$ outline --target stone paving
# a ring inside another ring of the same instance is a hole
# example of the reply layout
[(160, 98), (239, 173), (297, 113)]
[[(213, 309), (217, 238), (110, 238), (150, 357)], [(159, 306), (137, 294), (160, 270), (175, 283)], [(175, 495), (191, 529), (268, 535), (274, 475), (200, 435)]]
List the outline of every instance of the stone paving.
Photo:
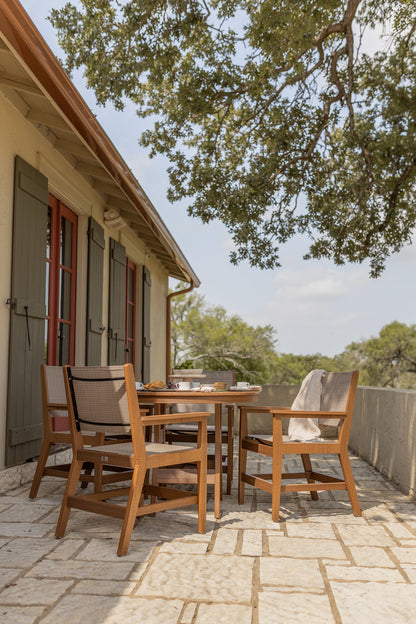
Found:
[[(363, 513), (363, 518), (353, 517), (346, 492), (321, 493), (319, 501), (313, 501), (305, 494), (286, 494), (282, 500), (282, 522), (272, 523), (269, 494), (246, 486), (246, 504), (238, 506), (235, 483), (231, 496), (223, 496), (221, 520), (214, 519), (212, 491), (209, 496), (207, 534), (197, 534), (196, 513), (189, 508), (161, 513), (154, 517), (145, 517), (136, 523), (128, 555), (118, 559), (116, 552), (121, 520), (72, 510), (64, 539), (55, 540), (54, 531), (65, 481), (49, 478), (42, 481), (38, 499), (28, 500), (29, 484), (0, 495), (0, 624), (173, 624), (293, 624), (307, 622), (311, 624), (400, 624), (416, 622), (416, 503), (399, 492), (390, 482), (359, 458), (351, 457)], [(319, 467), (337, 472), (337, 462), (328, 456), (316, 462)], [(264, 470), (266, 459), (259, 462)]]

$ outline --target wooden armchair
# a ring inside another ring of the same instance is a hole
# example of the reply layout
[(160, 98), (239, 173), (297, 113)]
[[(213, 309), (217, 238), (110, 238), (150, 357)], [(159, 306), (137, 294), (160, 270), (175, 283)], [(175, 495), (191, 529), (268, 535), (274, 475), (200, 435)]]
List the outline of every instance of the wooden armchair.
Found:
[[(244, 504), (244, 488), (246, 483), (271, 493), (272, 497), (272, 517), (275, 522), (279, 520), (280, 497), (282, 492), (293, 492), (308, 491), (314, 501), (318, 499), (317, 491), (328, 490), (347, 490), (354, 515), (360, 516), (361, 512), (348, 454), (348, 444), (359, 374), (356, 370), (351, 373), (327, 373), (322, 380), (321, 406), (319, 411), (295, 411), (290, 408), (261, 408), (240, 406), (239, 463), (239, 483), (238, 498), (239, 504)], [(336, 439), (304, 441), (292, 441), (282, 432), (282, 419), (287, 417), (306, 418), (340, 419), (340, 428)], [(314, 471), (312, 467), (311, 456), (317, 454), (336, 454), (339, 458), (344, 478), (339, 478)], [(264, 413), (265, 409), (273, 417), (273, 434), (269, 436), (248, 434), (248, 413)], [(251, 474), (247, 472), (247, 452), (258, 453), (272, 458), (272, 472), (265, 474)], [(282, 471), (284, 455), (300, 454), (305, 471), (292, 473)], [(305, 483), (282, 484), (283, 479), (306, 479)]]
[[(146, 514), (188, 505), (198, 504), (198, 530), (205, 533), (206, 523), (207, 443), (206, 428), (207, 413), (178, 414), (142, 417), (137, 398), (133, 368), (130, 363), (123, 366), (91, 367), (64, 367), (64, 374), (69, 413), (73, 455), (73, 459), (56, 530), (56, 538), (64, 535), (71, 507), (94, 513), (117, 517), (123, 520), (117, 554), (121, 556), (127, 553), (131, 535), (136, 518)], [(130, 486), (110, 490), (106, 489), (90, 494), (75, 494), (83, 462), (91, 462), (96, 469), (104, 463), (132, 470), (133, 474)], [(197, 467), (198, 483), (197, 493), (155, 485), (147, 485), (146, 471), (184, 463), (195, 463)], [(195, 447), (153, 443), (145, 443), (144, 425), (164, 425), (177, 422), (198, 422), (198, 439)], [(107, 446), (85, 447), (83, 435), (86, 431), (93, 432), (110, 432), (116, 435), (131, 431), (132, 441)], [(127, 504), (110, 502), (114, 498), (118, 498), (128, 496)], [(150, 494), (150, 502), (145, 503), (146, 494)]]
[[(42, 364), (40, 368), (41, 378), (43, 426), (43, 438), (41, 450), (29, 495), (31, 499), (36, 498), (42, 478), (47, 475), (56, 477), (67, 478), (69, 473), (70, 463), (47, 466), (47, 461), (52, 448), (56, 444), (71, 445), (68, 416), (68, 408), (62, 367)], [(131, 472), (121, 471), (116, 467), (104, 466), (104, 470), (109, 470), (111, 474), (103, 474), (102, 471), (92, 473), (93, 466), (86, 464), (80, 477), (82, 487), (86, 487), (89, 482), (94, 482), (96, 488), (100, 488), (100, 481), (107, 483), (124, 480), (131, 478)], [(84, 443), (91, 446), (115, 443), (120, 440), (105, 436), (105, 433), (85, 432), (84, 437)]]

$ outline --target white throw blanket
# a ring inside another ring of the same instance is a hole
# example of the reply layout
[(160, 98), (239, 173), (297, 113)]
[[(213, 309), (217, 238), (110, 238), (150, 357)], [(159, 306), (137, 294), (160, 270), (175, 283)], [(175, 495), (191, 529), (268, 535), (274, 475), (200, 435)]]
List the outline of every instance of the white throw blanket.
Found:
[[(326, 375), (326, 371), (322, 369), (317, 369), (310, 372), (303, 381), (300, 389), (291, 407), (292, 411), (319, 411), (321, 403), (322, 382), (322, 378)], [(318, 419), (312, 418), (295, 418), (291, 417), (289, 423), (289, 427), (288, 431), (289, 439), (293, 441), (310, 441), (319, 438), (321, 432), (318, 423)]]

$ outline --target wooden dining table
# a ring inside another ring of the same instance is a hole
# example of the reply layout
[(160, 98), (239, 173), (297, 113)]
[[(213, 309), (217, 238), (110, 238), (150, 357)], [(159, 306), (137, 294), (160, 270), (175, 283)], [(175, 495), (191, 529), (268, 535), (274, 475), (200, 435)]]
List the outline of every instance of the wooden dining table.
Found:
[[(215, 443), (214, 469), (208, 475), (208, 483), (214, 484), (214, 513), (216, 519), (221, 517), (220, 505), (222, 489), (222, 407), (226, 404), (235, 404), (240, 403), (255, 402), (262, 389), (230, 390), (206, 392), (198, 389), (190, 390), (153, 389), (151, 390), (138, 390), (137, 393), (139, 404), (150, 404), (154, 406), (154, 411), (155, 415), (164, 414), (168, 405), (177, 404), (193, 404), (214, 405)], [(234, 460), (229, 457), (228, 461)]]

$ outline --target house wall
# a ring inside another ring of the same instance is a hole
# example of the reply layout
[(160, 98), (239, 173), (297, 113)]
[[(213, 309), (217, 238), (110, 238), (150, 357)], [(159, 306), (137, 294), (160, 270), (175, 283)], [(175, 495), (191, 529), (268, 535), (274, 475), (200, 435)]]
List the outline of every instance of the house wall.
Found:
[[(75, 169), (54, 149), (52, 144), (11, 104), (4, 94), (0, 92), (0, 256), (1, 264), (0, 285), (0, 470), (4, 469), (4, 451), (5, 447), (9, 344), (10, 309), (6, 303), (11, 291), (11, 269), (14, 173), (14, 161), (17, 154), (48, 177), (49, 191), (78, 215), (77, 286), (76, 329), (75, 364), (85, 363), (86, 309), (87, 233), (89, 216), (93, 216), (104, 228), (106, 243), (104, 266), (103, 321), (106, 327), (108, 315), (109, 237), (113, 238), (125, 245), (127, 254), (137, 265), (137, 314), (136, 323), (138, 338), (141, 333), (141, 267), (144, 263), (150, 269), (152, 276), (151, 302), (152, 310), (152, 331), (151, 370), (152, 378), (164, 378), (165, 371), (166, 297), (168, 290), (168, 274), (156, 258), (148, 253), (143, 242), (128, 228), (118, 231), (107, 228), (103, 222), (104, 202), (102, 198)], [(107, 337), (105, 331), (102, 338), (102, 364), (107, 361)], [(140, 344), (138, 344), (135, 363), (140, 363)]]

